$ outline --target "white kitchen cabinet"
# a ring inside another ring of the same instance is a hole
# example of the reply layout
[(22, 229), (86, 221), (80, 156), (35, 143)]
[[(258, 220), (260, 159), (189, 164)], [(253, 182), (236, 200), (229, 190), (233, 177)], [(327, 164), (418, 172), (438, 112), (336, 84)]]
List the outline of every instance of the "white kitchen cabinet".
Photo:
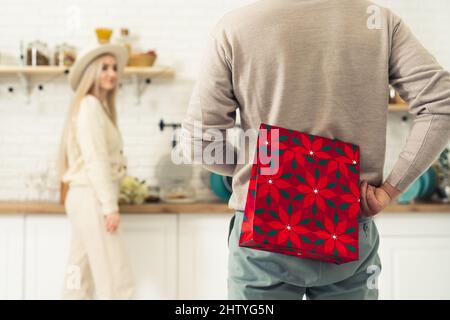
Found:
[(70, 229), (66, 215), (57, 215), (27, 214), (25, 217), (25, 255), (24, 266), (25, 270), (24, 277), (25, 288), (24, 295), (25, 299), (60, 299), (64, 281), (64, 275), (68, 254), (70, 235)]
[[(137, 285), (135, 299), (176, 299), (176, 238), (177, 222), (175, 214), (163, 214), (139, 215), (125, 214), (122, 218), (124, 238), (134, 270)], [(64, 273), (66, 266), (70, 241), (70, 227), (66, 215), (47, 215), (38, 214), (27, 216), (25, 226), (26, 231), (25, 244), (25, 298), (30, 299), (59, 299), (63, 285)]]
[[(450, 299), (450, 249), (450, 215), (446, 213), (394, 213), (390, 212), (379, 215), (376, 219), (376, 224), (380, 234), (380, 245), (379, 252), (382, 263), (382, 269), (378, 283), (380, 291), (380, 299)], [(179, 299), (227, 299), (227, 294), (226, 286), (228, 249), (226, 244), (228, 225), (232, 214), (181, 214), (179, 218)]]
[[(136, 280), (136, 299), (227, 299), (227, 274), (228, 256), (227, 237), (231, 213), (204, 213), (182, 214), (124, 214), (122, 219), (126, 245), (132, 262)], [(450, 213), (389, 213), (377, 215), (376, 224), (380, 234), (380, 254), (382, 265), (379, 281), (380, 299), (450, 299), (450, 246)], [(58, 214), (0, 214), (0, 299), (59, 299), (63, 282), (69, 247), (70, 227), (66, 216)]]
[(232, 214), (203, 214), (183, 214), (179, 215), (179, 230), (178, 234), (179, 256), (179, 263), (178, 274), (179, 284), (178, 299), (227, 299), (227, 274), (228, 248), (227, 244), (228, 232), (228, 227)]
[(390, 213), (382, 214), (375, 220), (380, 234), (380, 246), (379, 253), (382, 264), (382, 269), (379, 281), (380, 299), (450, 299), (450, 242), (450, 213), (424, 213)]
[(176, 241), (177, 235), (177, 214), (141, 214), (139, 215), (127, 214), (123, 216), (123, 223), (125, 239), (127, 247), (135, 274), (136, 288), (135, 299), (177, 299), (177, 245)]
[(0, 300), (13, 299), (22, 299), (23, 297), (23, 254), (23, 234), (24, 230), (23, 221), (23, 215), (17, 214), (2, 214), (0, 217)]

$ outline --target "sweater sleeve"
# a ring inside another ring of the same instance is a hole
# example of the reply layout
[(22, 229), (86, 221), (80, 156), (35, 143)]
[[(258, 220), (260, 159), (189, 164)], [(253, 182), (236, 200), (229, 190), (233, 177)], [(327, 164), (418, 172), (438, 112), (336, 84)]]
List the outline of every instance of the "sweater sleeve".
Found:
[(185, 119), (182, 123), (181, 140), (184, 158), (192, 163), (201, 164), (208, 170), (226, 176), (233, 176), (236, 167), (237, 149), (227, 140), (227, 129), (235, 127), (238, 104), (233, 92), (231, 64), (223, 45), (212, 33), (208, 42), (206, 53), (203, 60), (200, 73), (192, 94)]
[(403, 192), (431, 166), (449, 143), (450, 135), (450, 75), (420, 43), (401, 19), (394, 15), (394, 22), (389, 67), (389, 76), (390, 84), (398, 91), (400, 95), (409, 105), (409, 113), (415, 116), (412, 128), (407, 139), (406, 143), (386, 181), (399, 190)]
[(99, 102), (89, 97), (85, 97), (81, 103), (77, 121), (77, 138), (80, 148), (81, 153), (85, 166), (87, 175), (97, 195), (101, 205), (102, 213), (105, 215), (118, 211), (118, 198), (113, 184), (111, 168), (108, 151), (105, 128), (105, 115)]

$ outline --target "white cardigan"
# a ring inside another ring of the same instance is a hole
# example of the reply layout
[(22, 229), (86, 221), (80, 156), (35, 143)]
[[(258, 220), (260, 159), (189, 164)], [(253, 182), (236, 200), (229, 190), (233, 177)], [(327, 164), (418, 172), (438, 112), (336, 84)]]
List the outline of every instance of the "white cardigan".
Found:
[(120, 182), (126, 174), (126, 168), (127, 160), (123, 153), (123, 143), (121, 134), (118, 128), (116, 128), (104, 110), (100, 101), (94, 95), (88, 95), (81, 100), (79, 112), (73, 121), (75, 136), (69, 133), (68, 142), (68, 169), (63, 177), (63, 181), (69, 183), (70, 186), (81, 185), (91, 185), (94, 189), (101, 206), (102, 213), (106, 215), (118, 211), (118, 194)]

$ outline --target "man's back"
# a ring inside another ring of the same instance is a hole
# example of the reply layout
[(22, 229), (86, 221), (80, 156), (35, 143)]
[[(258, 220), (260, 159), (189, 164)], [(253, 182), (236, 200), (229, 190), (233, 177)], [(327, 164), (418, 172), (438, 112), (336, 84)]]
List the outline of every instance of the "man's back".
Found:
[[(239, 108), (243, 130), (258, 129), (261, 122), (272, 124), (330, 138), (335, 138), (359, 145), (361, 149), (361, 177), (374, 186), (382, 183), (385, 157), (389, 83), (393, 84), (410, 104), (412, 114), (419, 115), (408, 144), (388, 179), (391, 184), (402, 191), (426, 169), (448, 141), (450, 134), (450, 77), (412, 35), (401, 19), (386, 9), (364, 0), (263, 0), (226, 14), (212, 32), (208, 50), (183, 128), (186, 133), (193, 133), (193, 121), (202, 121), (203, 131), (212, 128), (226, 129), (234, 126), (235, 112)], [(227, 175), (233, 175), (233, 193), (229, 206), (238, 210), (244, 210), (251, 163), (232, 166), (211, 165), (208, 169)], [(436, 139), (440, 131), (440, 140), (435, 146), (427, 146), (428, 156), (417, 154), (426, 137)]]

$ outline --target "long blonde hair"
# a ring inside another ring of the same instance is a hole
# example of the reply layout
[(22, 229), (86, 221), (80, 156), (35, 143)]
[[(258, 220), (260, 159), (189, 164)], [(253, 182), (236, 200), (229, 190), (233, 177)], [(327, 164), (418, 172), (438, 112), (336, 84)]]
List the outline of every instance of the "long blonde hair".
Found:
[[(73, 98), (72, 98), (65, 122), (59, 149), (58, 166), (58, 181), (61, 182), (64, 175), (68, 168), (68, 162), (67, 151), (69, 138), (75, 139), (74, 126), (74, 121), (78, 113), (82, 99), (89, 93), (98, 97), (101, 89), (100, 86), (100, 77), (103, 65), (102, 62), (102, 58), (110, 54), (107, 53), (95, 58), (86, 68), (82, 76)], [(106, 98), (107, 107), (102, 103), (106, 113), (117, 128), (116, 96), (117, 87), (107, 92)]]

